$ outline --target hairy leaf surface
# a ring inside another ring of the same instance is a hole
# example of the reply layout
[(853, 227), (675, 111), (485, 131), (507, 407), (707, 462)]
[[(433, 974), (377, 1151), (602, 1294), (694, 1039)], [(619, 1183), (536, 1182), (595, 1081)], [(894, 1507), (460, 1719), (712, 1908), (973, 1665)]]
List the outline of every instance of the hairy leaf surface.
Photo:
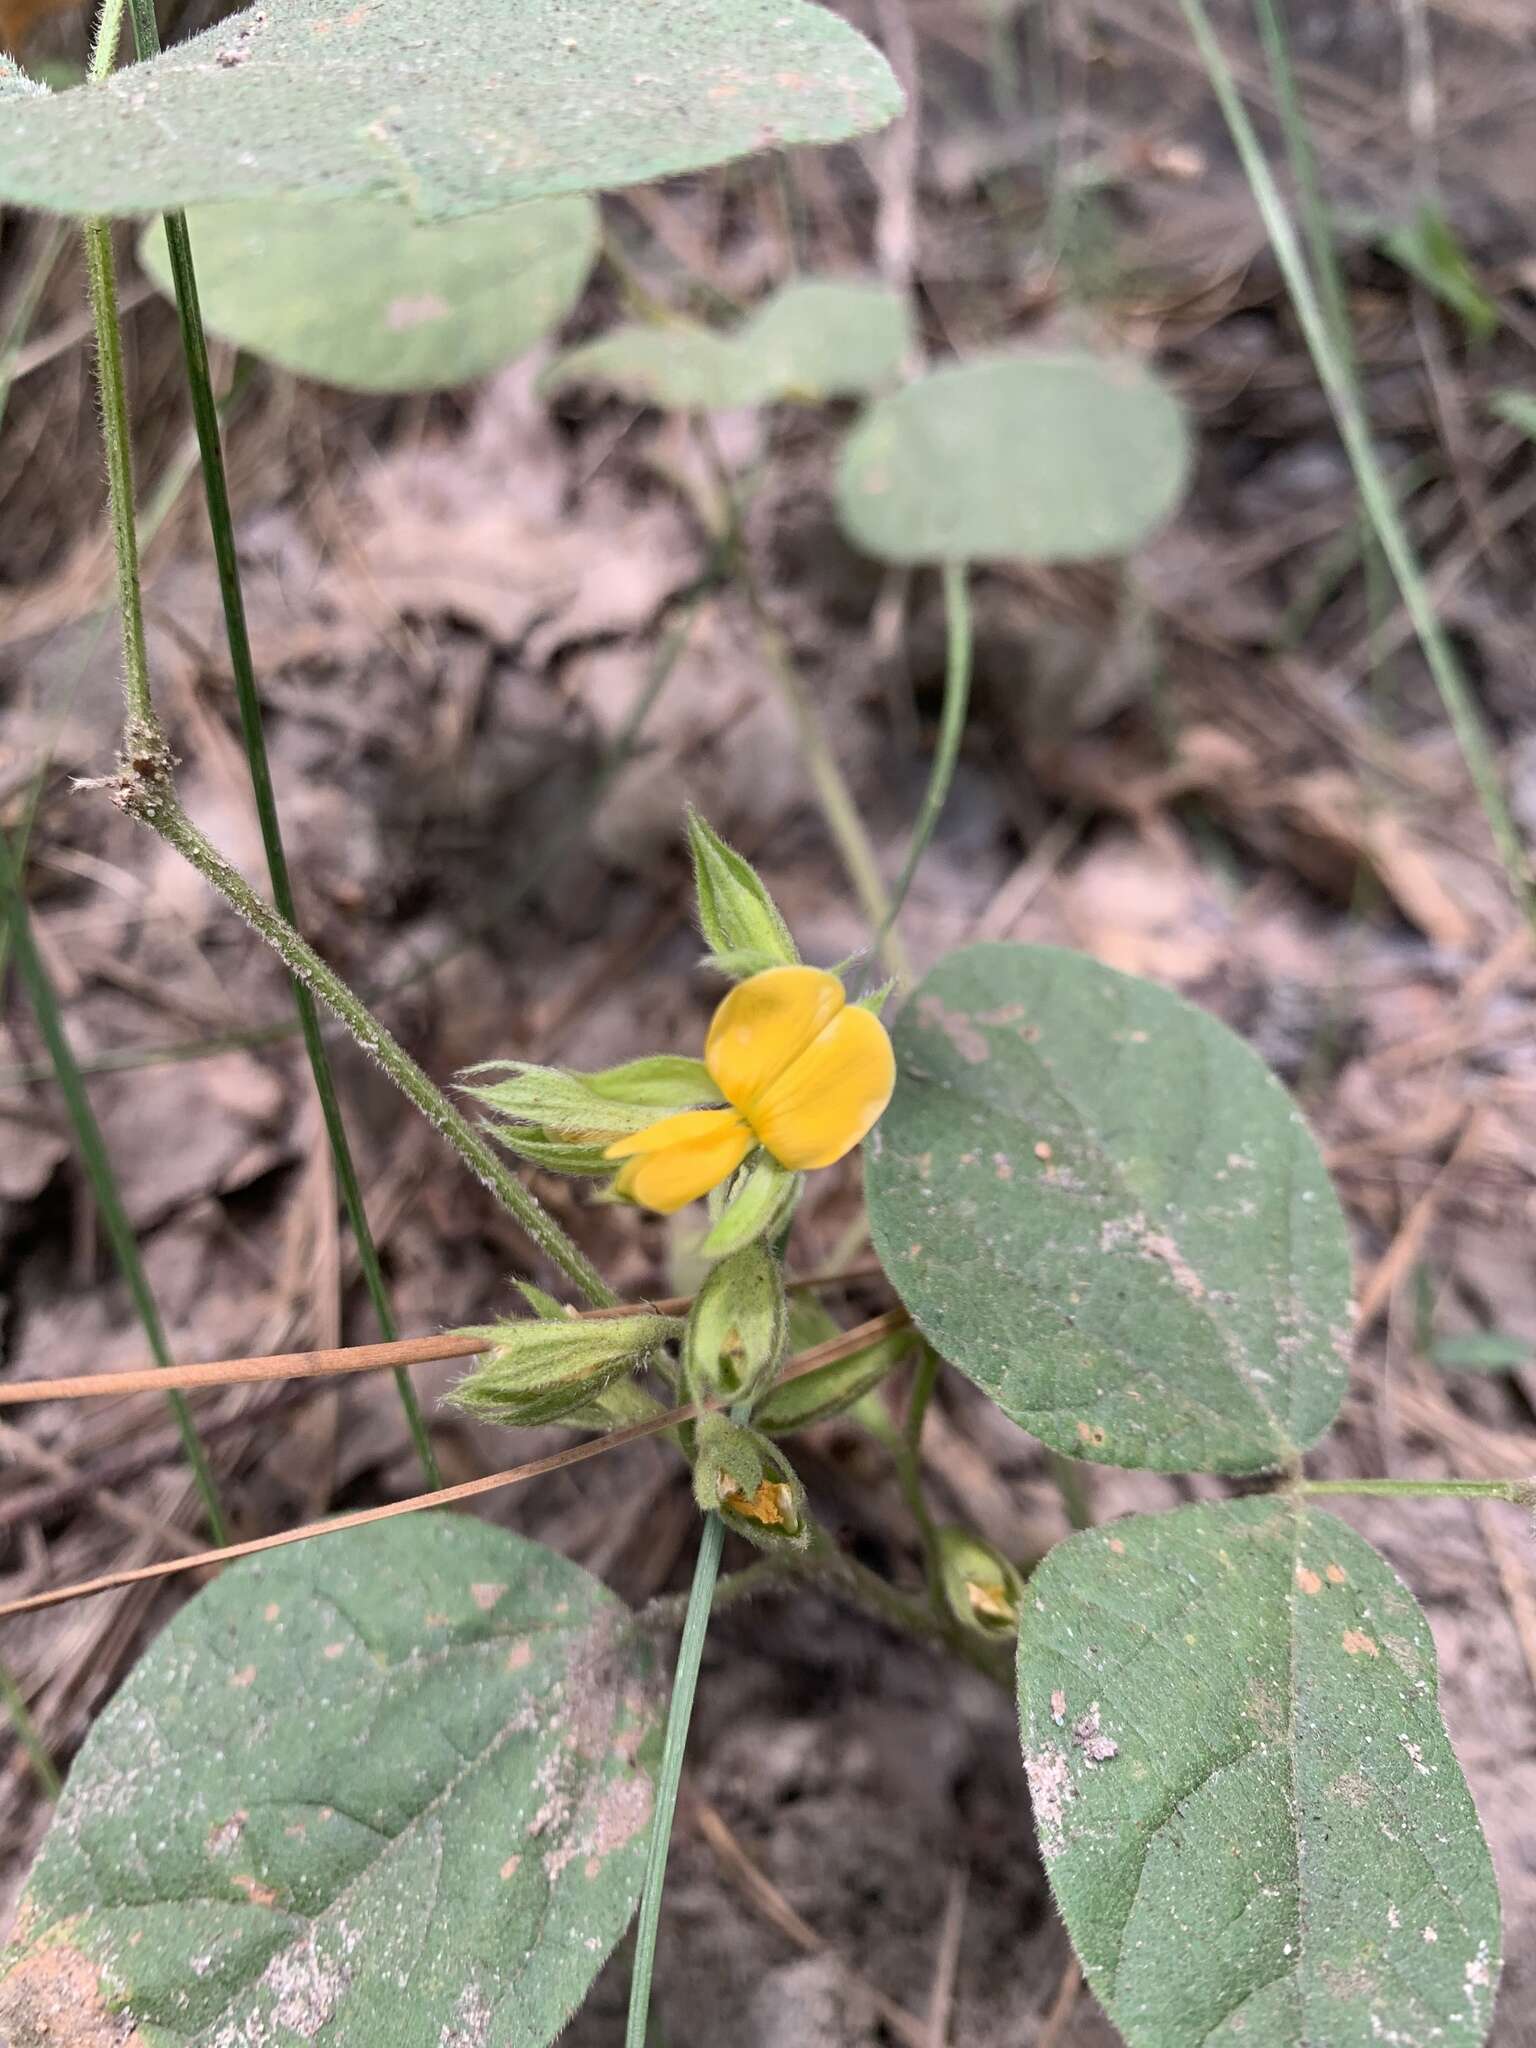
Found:
[(635, 1752), (657, 1722), (648, 1651), (623, 1606), (586, 1573), (543, 1547), (458, 1515), (421, 1514), (299, 1544), (234, 1566), (185, 1608), (156, 1640), (86, 1740), (29, 1883), (12, 1952), (0, 1964), (0, 2038), (11, 2048), (57, 2048), (48, 2001), (62, 1983), (70, 1996), (54, 2017), (101, 2013), (100, 2030), (77, 2038), (175, 2048), (318, 2040), (328, 2048), (421, 2048), (422, 2042), (541, 2048), (562, 2027), (628, 1922), (639, 1892), (652, 1788)]
[(1022, 1739), (1041, 1846), (1052, 1886), (1093, 1988), (1132, 2048), (1474, 2048), (1489, 2028), (1498, 1967), (1499, 1909), (1491, 1858), (1438, 1709), (1435, 1649), (1418, 1605), (1384, 1560), (1338, 1519), (1271, 1496), (1134, 1517), (1076, 1535), (1054, 1550), (1028, 1584), (1018, 1662)]
[(1178, 405), (1136, 362), (1086, 355), (990, 358), (942, 368), (875, 404), (846, 443), (838, 483), (838, 511), (849, 537), (869, 554), (901, 564), (1014, 558), (1050, 564), (1122, 554), (1138, 545), (1174, 510), (1184, 491), (1191, 456), (1184, 416)]
[[(523, 353), (564, 318), (578, 298), (597, 251), (599, 228), (596, 206), (583, 195), (570, 195), (449, 222), (422, 224), (390, 201), (318, 206), (276, 201), (194, 208), (188, 222), (203, 315), (210, 331), (292, 371), (350, 389), (374, 391), (426, 390), (460, 383), (487, 373)], [(174, 292), (163, 226), (157, 220), (141, 238), (139, 257), (162, 292)]]
[(1250, 1049), (1216, 1019), (1167, 991), (1056, 948), (981, 944), (943, 959), (908, 1001), (893, 1032), (899, 1070), (894, 1098), (869, 1147), (868, 1196), (874, 1245), (902, 1299), (939, 1352), (984, 1388), (1013, 1419), (1057, 1449), (1088, 1460), (1166, 1470), (1255, 1471), (1280, 1466), (1330, 1425), (1344, 1392), (1349, 1338), (1350, 1253), (1343, 1219), (1313, 1138), (1280, 1084)]
[(0, 199), (65, 213), (131, 215), (201, 203), (299, 196), (321, 200), (388, 196), (431, 219), (504, 207), (527, 199), (618, 187), (718, 163), (769, 146), (832, 142), (882, 126), (900, 110), (900, 91), (882, 56), (847, 24), (811, 0), (458, 0), (450, 10), (423, 9), (418, 0), (265, 0), (152, 59), (66, 93), (17, 102), (0, 137)]

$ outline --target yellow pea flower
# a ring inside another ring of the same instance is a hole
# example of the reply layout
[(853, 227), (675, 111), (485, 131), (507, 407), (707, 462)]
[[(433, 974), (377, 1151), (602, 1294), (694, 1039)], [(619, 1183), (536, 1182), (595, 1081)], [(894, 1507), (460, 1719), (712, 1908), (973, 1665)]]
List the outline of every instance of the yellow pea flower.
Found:
[(889, 1102), (896, 1073), (889, 1035), (872, 1011), (847, 1004), (842, 982), (830, 972), (798, 965), (762, 971), (737, 985), (718, 1006), (705, 1043), (705, 1066), (729, 1108), (693, 1110), (671, 1115), (606, 1147), (605, 1158), (623, 1162), (614, 1183), (616, 1192), (654, 1210), (669, 1214), (710, 1191), (737, 1169), (758, 1143), (790, 1171), (827, 1167), (846, 1155), (870, 1130)]

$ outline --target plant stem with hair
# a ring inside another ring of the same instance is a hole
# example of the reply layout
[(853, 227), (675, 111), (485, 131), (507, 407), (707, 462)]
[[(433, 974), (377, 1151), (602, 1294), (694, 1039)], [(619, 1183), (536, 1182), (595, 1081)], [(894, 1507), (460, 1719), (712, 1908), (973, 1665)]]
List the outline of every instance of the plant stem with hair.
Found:
[(939, 734), (929, 779), (909, 848), (876, 942), (878, 948), (893, 929), (948, 798), (963, 735), (969, 699), (973, 659), (973, 640), (966, 565), (953, 563), (944, 565), (943, 582), (947, 639), (945, 684)]
[(112, 533), (122, 616), (125, 720), (119, 772), (110, 785), (118, 805), (180, 852), (278, 954), (297, 981), (332, 1011), (454, 1148), (550, 1261), (594, 1304), (611, 1305), (616, 1299), (590, 1263), (481, 1135), (286, 918), (262, 899), (185, 815), (172, 781), (173, 756), (155, 709), (150, 688), (132, 490), (132, 471), (121, 335), (110, 237), (103, 223), (90, 222), (85, 231), (96, 330)]
[[(188, 229), (184, 213), (174, 210), (163, 217), (226, 633), (245, 752), (273, 898), (280, 915), (295, 928), (298, 920), (271, 774), (245, 610), (226, 469)], [(378, 1325), (386, 1342), (399, 1335), (341, 1109), (315, 998), (299, 980), (292, 979), (292, 993), (342, 1199), (356, 1245), (359, 1264)], [(442, 1479), (421, 1408), (409, 1377), (401, 1370), (393, 1376), (406, 1423), (429, 1486), (441, 1486)], [(159, 52), (160, 44), (153, 0), (129, 0), (136, 51), (141, 62)]]

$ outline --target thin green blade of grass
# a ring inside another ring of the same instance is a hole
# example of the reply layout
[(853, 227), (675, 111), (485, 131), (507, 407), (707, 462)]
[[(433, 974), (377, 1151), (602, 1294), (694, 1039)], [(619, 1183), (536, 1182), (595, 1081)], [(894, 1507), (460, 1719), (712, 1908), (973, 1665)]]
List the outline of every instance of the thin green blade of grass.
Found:
[[(17, 969), (54, 1070), (106, 1234), (157, 1366), (168, 1367), (174, 1362), (112, 1164), (64, 1026), (57, 996), (33, 937), (28, 910), (17, 886), (9, 838), (0, 832), (0, 901)], [(228, 1542), (228, 1526), (218, 1490), (184, 1397), (174, 1391), (166, 1395), (216, 1543)]]
[(12, 1722), (18, 1742), (27, 1756), (41, 1788), (48, 1799), (57, 1800), (62, 1789), (62, 1779), (38, 1730), (19, 1685), (8, 1666), (0, 1659), (0, 1693)]
[(616, 1297), (586, 1255), (511, 1171), (492, 1146), (285, 917), (252, 889), (241, 872), (193, 825), (178, 800), (173, 779), (175, 760), (154, 704), (147, 653), (132, 482), (131, 438), (123, 364), (123, 341), (110, 232), (102, 221), (87, 221), (83, 230), (95, 333), (111, 528), (122, 628), (123, 740), (112, 792), (120, 808), (180, 853), (279, 955), (291, 974), (332, 1011), (522, 1227), (526, 1235), (594, 1305), (611, 1305)]
[(1352, 468), (1366, 517), (1389, 566), (1439, 694), (1517, 906), (1536, 933), (1536, 884), (1508, 803), (1482, 716), (1441, 622), (1383, 468), (1347, 362), (1341, 358), (1289, 212), (1203, 0), (1179, 1), (1263, 221), (1310, 354)]
[[(652, 666), (622, 724), (566, 824), (556, 829), (516, 882), (498, 917), (519, 909), (577, 841), (587, 821), (639, 747), (645, 722), (661, 697), (691, 637), (705, 590), (703, 586), (688, 600), (678, 621), (665, 635)], [(297, 1016), (242, 1030), (202, 1036), (152, 1047), (115, 1049), (80, 1059), (78, 1068), (88, 1078), (107, 1073), (138, 1071), (153, 1066), (194, 1062), (233, 1050), (251, 1050), (282, 1043), (301, 1028)], [(371, 998), (378, 1002), (402, 992), (455, 958), (471, 940), (461, 936), (379, 988)], [(45, 1061), (0, 1068), (0, 1093), (51, 1081), (53, 1068)], [(34, 813), (39, 780), (34, 777), (20, 830), (24, 835)], [(0, 992), (3, 988), (6, 930), (0, 926)], [(147, 539), (153, 530), (149, 516), (140, 521)]]
[(656, 1945), (673, 1824), (704, 1644), (709, 1625), (725, 1530), (718, 1514), (705, 1515), (675, 1666), (662, 1755), (655, 1783), (655, 1801), (638, 1917), (625, 2036), (625, 2048), (646, 2048)]
[[(297, 926), (298, 917), (276, 803), (249, 638), (219, 421), (185, 215), (177, 211), (163, 216), (226, 633), (245, 752), (274, 902), (287, 923)], [(292, 994), (339, 1187), (374, 1314), (386, 1342), (399, 1334), (367, 1212), (314, 997), (291, 977)], [(406, 1373), (395, 1374), (396, 1389), (414, 1446), (430, 1487), (441, 1486), (441, 1476), (421, 1407)], [(158, 53), (160, 46), (153, 0), (130, 0), (136, 54), (141, 62)]]
[[(100, 607), (89, 622), (84, 648), (62, 692), (38, 763), (26, 786), (12, 851), (18, 889), (25, 887), (29, 845), (59, 737), (113, 614), (111, 606)], [(197, 465), (196, 440), (190, 440), (173, 455), (136, 519), (143, 547), (148, 548), (171, 513)], [(240, 358), (229, 390), (220, 402), (220, 418), (227, 418), (250, 387), (250, 359)], [(13, 1070), (10, 1076), (0, 1074), (0, 1089), (51, 1076), (51, 1067), (39, 1073), (36, 1069)], [(3, 997), (8, 968), (9, 926), (0, 922), (0, 993)], [(0, 421), (10, 385), (0, 368)], [(116, 1070), (108, 1065), (81, 1062), (82, 1073)]]
[(13, 371), (54, 268), (67, 240), (67, 228), (63, 222), (50, 222), (43, 228), (38, 249), (18, 296), (15, 310), (0, 345), (0, 428), (4, 423), (13, 382)]

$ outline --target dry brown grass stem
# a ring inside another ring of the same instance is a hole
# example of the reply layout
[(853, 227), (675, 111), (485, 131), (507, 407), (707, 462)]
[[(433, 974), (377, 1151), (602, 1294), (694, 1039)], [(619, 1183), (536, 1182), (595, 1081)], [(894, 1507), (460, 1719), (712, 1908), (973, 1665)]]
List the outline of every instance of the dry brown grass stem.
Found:
[[(219, 1565), (276, 1548), (425, 1509), (454, 1505), (576, 1464), (635, 1441), (664, 1432), (697, 1417), (702, 1405), (688, 1402), (656, 1416), (503, 1471), (371, 1509), (358, 1511), (257, 1539), (101, 1575), (94, 1579), (54, 1588), (0, 1605), (0, 1620), (137, 1583)], [(780, 1377), (781, 1383), (847, 1356), (908, 1322), (907, 1311), (895, 1308), (798, 1356)]]
[[(73, 1400), (286, 1379), (297, 1379), (404, 1368), (428, 1362), (472, 1356), (489, 1348), (483, 1334), (447, 1332), (439, 1335), (354, 1346), (58, 1378), (30, 1380), (0, 1385), (0, 1407), (54, 1400)], [(636, 1313), (680, 1314), (690, 1307), (692, 1296), (570, 1312), (575, 1319), (604, 1320)], [(881, 1268), (871, 1264), (788, 1282), (790, 1289), (811, 1290), (879, 1276)]]

